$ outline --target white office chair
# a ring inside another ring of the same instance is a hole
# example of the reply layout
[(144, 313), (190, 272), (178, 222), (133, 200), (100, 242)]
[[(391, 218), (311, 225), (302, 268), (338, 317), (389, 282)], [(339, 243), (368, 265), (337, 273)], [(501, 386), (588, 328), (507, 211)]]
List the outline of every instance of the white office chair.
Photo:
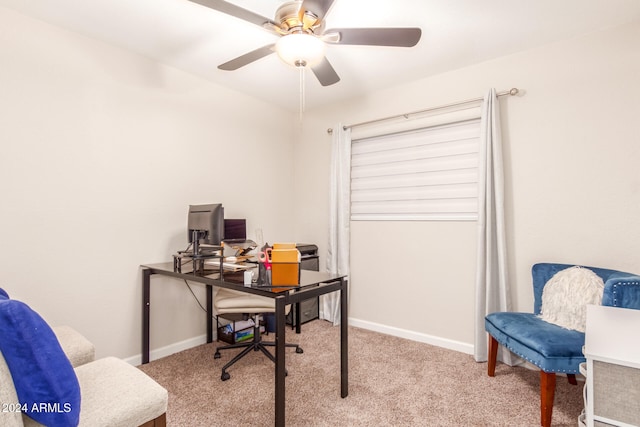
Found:
[[(253, 315), (255, 324), (253, 334), (253, 341), (242, 342), (216, 348), (214, 358), (217, 359), (221, 357), (220, 350), (239, 348), (244, 348), (244, 350), (238, 354), (222, 368), (221, 381), (229, 380), (230, 376), (226, 370), (235, 363), (246, 355), (251, 351), (261, 351), (271, 360), (275, 363), (275, 357), (267, 350), (267, 346), (275, 346), (275, 342), (266, 342), (262, 341), (260, 331), (260, 314), (265, 313), (275, 313), (275, 299), (233, 290), (225, 288), (219, 288), (214, 298), (214, 307), (218, 315), (231, 314), (238, 314)], [(285, 343), (285, 347), (295, 348), (297, 353), (303, 353), (303, 349), (296, 344)], [(285, 316), (290, 310), (290, 304), (285, 307)]]

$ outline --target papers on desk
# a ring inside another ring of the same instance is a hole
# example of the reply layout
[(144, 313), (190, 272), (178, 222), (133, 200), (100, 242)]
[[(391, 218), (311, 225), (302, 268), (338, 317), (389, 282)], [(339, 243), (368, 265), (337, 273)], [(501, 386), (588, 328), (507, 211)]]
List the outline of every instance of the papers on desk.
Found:
[[(227, 271), (235, 272), (253, 269), (253, 268), (257, 268), (255, 264), (251, 264), (228, 262), (223, 262), (222, 265), (224, 270)], [(205, 265), (217, 268), (220, 266), (220, 259), (211, 259), (205, 261)]]
[(246, 264), (239, 264), (229, 263), (223, 262), (223, 270), (236, 271), (249, 270), (256, 267), (254, 266), (256, 265)]

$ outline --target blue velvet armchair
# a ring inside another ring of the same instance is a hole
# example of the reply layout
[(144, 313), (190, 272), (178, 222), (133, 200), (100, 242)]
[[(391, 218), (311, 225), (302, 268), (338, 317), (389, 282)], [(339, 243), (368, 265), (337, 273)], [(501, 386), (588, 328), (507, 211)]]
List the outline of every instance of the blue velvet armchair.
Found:
[[(538, 316), (541, 310), (543, 289), (548, 280), (560, 271), (573, 266), (565, 264), (540, 263), (533, 266), (532, 270), (534, 297), (534, 313), (498, 312), (487, 315), (485, 319), (485, 328), (489, 336), (488, 375), (494, 377), (495, 371), (498, 345), (502, 345), (525, 360), (540, 368), (541, 426), (547, 427), (551, 425), (551, 421), (556, 381), (556, 373), (566, 374), (571, 384), (577, 384), (575, 376), (579, 371), (579, 364), (585, 361), (582, 351), (585, 340), (585, 334), (578, 331), (566, 329), (544, 321)], [(605, 283), (602, 305), (640, 309), (640, 276), (609, 269), (586, 267), (596, 273)]]

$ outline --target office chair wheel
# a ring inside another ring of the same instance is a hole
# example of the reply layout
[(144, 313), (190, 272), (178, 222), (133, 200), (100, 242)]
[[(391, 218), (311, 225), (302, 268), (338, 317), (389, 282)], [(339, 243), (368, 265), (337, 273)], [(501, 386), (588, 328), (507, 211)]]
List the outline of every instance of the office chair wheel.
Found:
[(301, 354), (303, 353), (303, 349), (300, 347), (296, 347), (296, 353)]
[(230, 374), (227, 372), (222, 372), (221, 379), (222, 381), (226, 381), (230, 379)]
[(214, 359), (218, 359), (222, 357), (221, 356), (220, 352), (216, 350), (216, 352), (214, 354)]

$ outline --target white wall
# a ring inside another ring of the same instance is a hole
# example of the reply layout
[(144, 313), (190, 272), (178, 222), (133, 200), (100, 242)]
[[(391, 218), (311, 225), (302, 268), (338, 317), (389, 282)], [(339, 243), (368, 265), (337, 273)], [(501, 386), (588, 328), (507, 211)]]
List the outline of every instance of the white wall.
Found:
[[(327, 216), (320, 206), (327, 198), (328, 169), (316, 165), (329, 161), (331, 137), (325, 131), (339, 122), (350, 124), (483, 96), (491, 86), (500, 91), (518, 87), (525, 95), (501, 99), (506, 175), (508, 242), (513, 308), (522, 311), (532, 311), (530, 269), (533, 263), (546, 261), (586, 264), (640, 273), (640, 174), (636, 171), (640, 158), (640, 87), (636, 76), (640, 75), (640, 24), (636, 23), (565, 41), (377, 92), (353, 101), (308, 113), (295, 151), (299, 165), (297, 189), (305, 188), (303, 212), (298, 211), (299, 233), (306, 233), (308, 240), (321, 242), (323, 257), (326, 252)], [(470, 352), (473, 339), (473, 313), (476, 231), (474, 222), (420, 222), (402, 223), (352, 222), (351, 306), (349, 315), (356, 324), (403, 334)]]
[[(2, 201), (0, 207), (0, 285), (14, 297), (26, 301), (53, 324), (70, 324), (94, 341), (99, 355), (134, 356), (140, 353), (141, 296), (139, 263), (163, 261), (185, 246), (186, 208), (190, 203), (223, 202), (228, 216), (247, 217), (249, 234), (262, 227), (266, 241), (276, 238), (319, 244), (324, 269), (327, 241), (328, 165), (331, 139), (325, 131), (339, 122), (352, 123), (482, 96), (490, 86), (502, 90), (516, 86), (527, 92), (521, 97), (502, 99), (507, 187), (507, 209), (514, 308), (531, 311), (530, 266), (537, 261), (575, 262), (639, 272), (640, 180), (637, 173), (640, 106), (640, 24), (630, 25), (555, 44), (377, 92), (360, 99), (305, 113), (302, 129), (297, 129), (296, 115), (105, 44), (70, 33), (0, 8), (0, 125)], [(476, 239), (474, 222), (352, 223), (351, 318), (357, 323), (469, 350), (473, 335), (472, 314)], [(205, 318), (183, 283), (153, 279), (152, 350), (202, 336)], [(204, 291), (196, 285), (195, 294), (204, 302)]]
[[(223, 202), (227, 217), (247, 217), (249, 234), (262, 227), (265, 239), (293, 239), (293, 151), (290, 113), (136, 55), (0, 8), (0, 145), (0, 181), (3, 187), (0, 214), (0, 287), (32, 306), (51, 324), (70, 324), (95, 343), (98, 356), (132, 357), (141, 352), (141, 264), (171, 260), (171, 254), (186, 247), (186, 225), (188, 204)], [(205, 316), (183, 283), (177, 281), (152, 279), (152, 350), (205, 334)], [(204, 288), (195, 284), (194, 291), (204, 304)]]

